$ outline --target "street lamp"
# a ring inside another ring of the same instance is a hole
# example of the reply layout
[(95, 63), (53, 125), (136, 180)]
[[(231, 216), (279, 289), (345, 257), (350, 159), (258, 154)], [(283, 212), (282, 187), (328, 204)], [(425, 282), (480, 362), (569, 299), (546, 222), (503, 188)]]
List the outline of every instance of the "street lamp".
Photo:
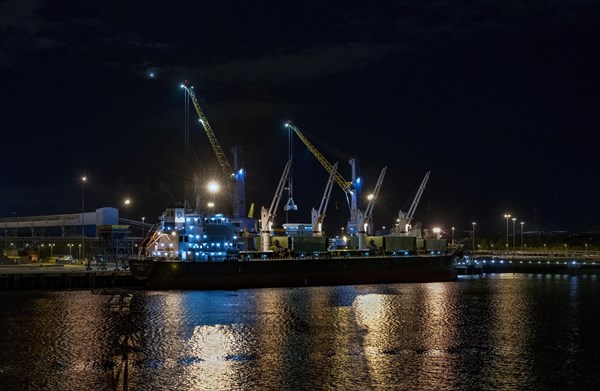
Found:
[(524, 221), (520, 222), (521, 228), (521, 251), (523, 251), (523, 234), (524, 222), (522, 222)]
[(124, 202), (126, 213), (126, 219), (128, 219), (129, 215), (129, 205), (131, 204), (131, 200), (128, 198), (124, 200)]
[(211, 208), (211, 214), (214, 214), (214, 206), (215, 206), (214, 202), (210, 202), (207, 204), (208, 208)]
[(142, 223), (142, 241), (144, 240), (145, 234), (145, 227), (144, 225), (145, 221), (145, 217), (141, 217)]
[(512, 218), (513, 226), (513, 251), (515, 251), (515, 226), (516, 218), (514, 217)]
[(55, 244), (49, 244), (51, 255), (50, 255), (52, 258), (53, 254), (53, 246), (54, 248)]
[(453, 227), (451, 228), (452, 232), (452, 245), (454, 245), (454, 239), (455, 227)]
[[(82, 203), (81, 224), (81, 245), (79, 259), (82, 260), (82, 253), (84, 257), (85, 251), (85, 242), (84, 221), (84, 185), (87, 181), (87, 177), (85, 175), (81, 178), (82, 194)], [(88, 270), (92, 269), (90, 267), (89, 261), (86, 268)]]
[(72, 250), (73, 244), (67, 244), (67, 245), (69, 248), (69, 254), (72, 259)]
[(472, 246), (474, 252), (475, 250), (474, 244), (475, 240), (475, 228), (476, 222), (472, 222), (472, 228), (473, 226), (472, 233)]
[(342, 237), (344, 236), (344, 232), (345, 228), (343, 227), (341, 227)]
[(508, 224), (509, 218), (512, 216), (509, 214), (505, 214), (504, 216), (506, 219), (506, 248), (508, 251), (509, 241), (509, 222)]
[(208, 187), (209, 192), (214, 194), (218, 192), (220, 187), (218, 183), (216, 182), (209, 182)]

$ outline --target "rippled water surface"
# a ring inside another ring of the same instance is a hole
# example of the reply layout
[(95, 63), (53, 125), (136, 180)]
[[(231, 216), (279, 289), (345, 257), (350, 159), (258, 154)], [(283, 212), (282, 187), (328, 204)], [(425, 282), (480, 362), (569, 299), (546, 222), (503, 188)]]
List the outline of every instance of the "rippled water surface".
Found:
[(447, 283), (221, 291), (149, 292), (132, 290), (0, 292), (0, 390), (299, 390), (304, 389), (393, 390), (499, 390), (600, 389), (600, 278), (583, 276), (499, 275), (488, 277), (473, 277)]

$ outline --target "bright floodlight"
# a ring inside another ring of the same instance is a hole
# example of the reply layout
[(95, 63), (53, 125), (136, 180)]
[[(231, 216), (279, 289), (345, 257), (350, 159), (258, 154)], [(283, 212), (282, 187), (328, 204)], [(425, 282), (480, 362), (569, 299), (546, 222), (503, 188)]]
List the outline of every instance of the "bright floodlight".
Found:
[(434, 227), (433, 230), (434, 233), (439, 234), (441, 231), (442, 230), (438, 227)]
[(216, 205), (212, 202), (210, 202), (206, 205), (210, 208), (211, 208), (215, 206)]
[(84, 183), (87, 179), (87, 177), (85, 176), (84, 177), (83, 175), (82, 180)]
[(125, 199), (124, 203), (125, 205), (129, 205), (131, 202), (131, 200), (129, 199)]
[(368, 200), (372, 200), (374, 197), (374, 195), (373, 194), (369, 194), (367, 198)]
[(214, 193), (218, 192), (220, 187), (218, 183), (214, 182), (210, 182), (208, 185), (208, 188), (209, 192)]

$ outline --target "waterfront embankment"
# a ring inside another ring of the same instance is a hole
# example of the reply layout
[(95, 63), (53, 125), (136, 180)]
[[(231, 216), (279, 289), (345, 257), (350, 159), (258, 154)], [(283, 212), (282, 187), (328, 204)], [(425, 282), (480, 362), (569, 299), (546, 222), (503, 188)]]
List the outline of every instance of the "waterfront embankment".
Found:
[(137, 287), (136, 281), (128, 270), (106, 270), (95, 266), (87, 270), (85, 265), (73, 264), (39, 263), (28, 263), (26, 264), (0, 265), (0, 290), (43, 289), (79, 289), (125, 287)]

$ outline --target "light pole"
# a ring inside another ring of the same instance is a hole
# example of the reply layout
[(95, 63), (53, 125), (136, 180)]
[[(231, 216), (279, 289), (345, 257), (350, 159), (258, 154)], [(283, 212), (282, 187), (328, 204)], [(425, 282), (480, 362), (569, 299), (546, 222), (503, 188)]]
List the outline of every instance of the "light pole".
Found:
[(508, 224), (509, 218), (512, 216), (509, 214), (505, 214), (504, 216), (506, 219), (506, 248), (508, 251), (509, 241), (509, 222)]
[(524, 221), (520, 222), (521, 228), (521, 251), (523, 251), (523, 234), (524, 222), (522, 222)]
[(346, 228), (342, 227), (341, 226), (342, 238), (344, 235), (344, 229)]
[(515, 226), (516, 218), (514, 217), (512, 218), (513, 226), (513, 251), (515, 251)]
[[(81, 245), (79, 257), (80, 261), (84, 258), (81, 257), (84, 256), (85, 252), (85, 243), (84, 222), (84, 186), (87, 180), (87, 178), (85, 175), (81, 178), (82, 200), (81, 224)], [(89, 261), (85, 269), (90, 270), (90, 268)]]
[(452, 232), (452, 245), (454, 245), (454, 237), (455, 227), (453, 227), (451, 228)]
[(145, 221), (145, 217), (143, 217), (141, 218), (142, 222), (142, 242), (143, 242), (145, 234), (145, 227), (144, 225)]
[[(218, 193), (220, 189), (220, 187), (219, 183), (213, 181), (208, 183), (208, 190), (211, 194), (211, 199), (214, 200), (216, 193)], [(215, 204), (212, 201), (208, 203), (208, 207), (213, 209), (211, 213), (214, 214), (214, 208)]]
[(53, 255), (53, 247), (56, 245), (54, 244), (49, 244), (51, 254), (51, 258)]
[[(72, 250), (73, 244), (69, 244), (67, 245), (69, 248), (69, 253), (70, 257), (72, 258)], [(73, 260), (71, 258), (71, 261)]]
[(472, 222), (472, 247), (474, 252), (475, 250), (474, 244), (475, 240), (475, 228), (476, 222)]
[(130, 218), (129, 217), (129, 205), (131, 204), (131, 200), (128, 198), (124, 200), (125, 209), (126, 213), (126, 219)]

